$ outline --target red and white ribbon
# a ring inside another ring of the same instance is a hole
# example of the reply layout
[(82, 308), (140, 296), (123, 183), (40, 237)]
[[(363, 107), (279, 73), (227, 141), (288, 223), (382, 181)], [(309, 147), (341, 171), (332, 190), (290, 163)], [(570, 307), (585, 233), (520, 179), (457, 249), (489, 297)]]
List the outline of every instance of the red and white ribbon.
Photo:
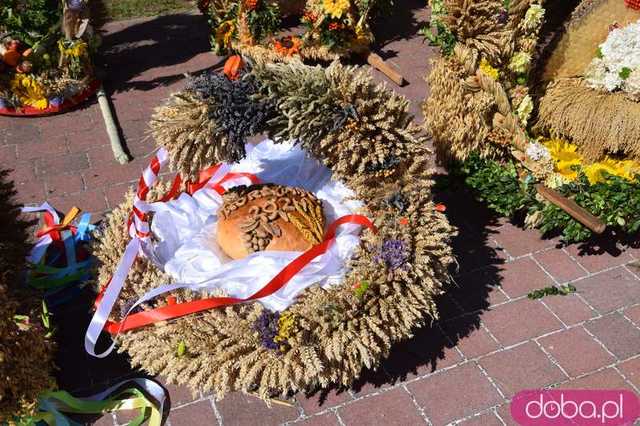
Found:
[[(157, 180), (159, 172), (168, 159), (167, 152), (160, 150), (140, 179), (132, 213), (129, 219), (128, 228), (131, 239), (110, 281), (98, 299), (96, 309), (85, 336), (85, 349), (90, 355), (101, 358), (105, 357), (115, 348), (115, 342), (103, 353), (96, 353), (95, 348), (98, 338), (104, 329), (114, 336), (121, 332), (141, 327), (158, 322), (214, 308), (261, 299), (274, 293), (285, 286), (296, 274), (316, 258), (324, 254), (335, 240), (336, 229), (341, 225), (350, 223), (370, 228), (375, 231), (375, 227), (366, 217), (359, 215), (342, 216), (331, 225), (323, 243), (313, 247), (296, 258), (259, 290), (248, 298), (221, 297), (202, 299), (180, 304), (175, 303), (128, 316), (136, 307), (161, 295), (183, 288), (195, 290), (206, 288), (205, 283), (163, 285), (152, 290), (143, 296), (132, 305), (119, 323), (110, 322), (108, 318), (123, 287), (129, 272), (138, 255), (147, 252), (152, 253), (148, 248), (150, 232), (147, 216), (152, 207), (145, 201), (149, 190)], [(221, 164), (203, 171), (197, 183), (187, 183), (187, 193), (191, 195), (205, 187), (211, 187), (216, 195), (224, 193), (225, 188), (232, 187), (248, 180), (252, 183), (259, 183), (255, 176), (247, 173), (230, 173), (230, 165)], [(177, 176), (171, 191), (162, 200), (166, 201), (180, 195), (181, 180)]]

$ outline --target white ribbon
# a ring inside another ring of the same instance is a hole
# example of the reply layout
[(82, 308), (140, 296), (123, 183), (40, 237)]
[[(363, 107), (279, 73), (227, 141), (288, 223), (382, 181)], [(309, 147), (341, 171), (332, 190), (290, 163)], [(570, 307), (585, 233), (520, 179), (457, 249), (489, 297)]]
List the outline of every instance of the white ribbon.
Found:
[[(49, 233), (47, 233), (39, 238), (33, 247), (27, 259), (28, 262), (35, 264), (39, 263), (42, 258), (45, 254), (48, 246), (53, 242), (52, 238)], [(52, 206), (47, 201), (38, 206), (25, 206), (21, 209), (23, 213), (28, 213), (49, 212), (53, 217), (55, 223), (60, 224), (60, 218), (58, 214)]]

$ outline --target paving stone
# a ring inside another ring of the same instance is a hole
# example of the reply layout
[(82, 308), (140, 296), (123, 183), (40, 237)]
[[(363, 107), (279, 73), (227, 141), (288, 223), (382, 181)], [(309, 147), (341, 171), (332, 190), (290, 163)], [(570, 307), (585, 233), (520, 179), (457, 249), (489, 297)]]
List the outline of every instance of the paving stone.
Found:
[(255, 424), (256, 419), (260, 419), (260, 425), (274, 425), (293, 420), (299, 416), (298, 410), (294, 407), (289, 407), (276, 404), (272, 404), (270, 409), (265, 402), (258, 398), (237, 392), (228, 394), (222, 401), (215, 402), (222, 417), (224, 425), (242, 425)]
[(420, 415), (409, 394), (403, 388), (396, 388), (381, 394), (361, 399), (338, 409), (339, 417), (348, 425), (376, 426), (378, 425), (393, 426), (417, 425), (426, 423)]
[(69, 151), (64, 137), (59, 137), (60, 140), (48, 141), (44, 142), (40, 141), (28, 142), (23, 143), (17, 146), (17, 159), (21, 161), (28, 160), (36, 160), (42, 158), (52, 157), (64, 155), (68, 155)]
[(311, 395), (304, 395), (303, 393), (299, 393), (296, 397), (297, 401), (303, 408), (305, 415), (311, 415), (343, 403), (353, 399), (347, 391), (343, 390), (339, 392), (333, 389), (329, 391), (319, 391)]
[(503, 265), (500, 274), (501, 278), (500, 283), (502, 289), (512, 298), (517, 298), (525, 295), (534, 290), (552, 285), (553, 281), (532, 259), (527, 257), (514, 260)]
[(446, 322), (441, 322), (440, 325), (449, 339), (457, 345), (458, 349), (469, 359), (484, 355), (498, 349), (499, 345), (489, 334), (484, 328), (480, 327), (477, 317), (470, 321), (471, 316), (466, 316), (455, 320)]
[(169, 418), (172, 426), (217, 425), (218, 421), (215, 416), (210, 400), (204, 400), (175, 409), (172, 409)]
[(558, 283), (562, 284), (586, 276), (587, 272), (582, 268), (567, 254), (560, 250), (550, 250), (533, 254), (533, 256), (542, 266), (545, 270), (551, 274)]
[(483, 314), (482, 320), (491, 333), (494, 335), (503, 346), (509, 346), (525, 340), (539, 336), (562, 328), (562, 325), (539, 301), (527, 299), (521, 299), (516, 301), (504, 304), (491, 309)]
[(568, 382), (557, 387), (560, 389), (624, 389), (633, 390), (624, 380), (620, 374), (612, 368), (607, 368), (605, 369)]
[(568, 330), (564, 330), (558, 333), (542, 338), (539, 342), (572, 378), (608, 365), (615, 362), (615, 358), (611, 355), (581, 327), (579, 326)]
[(513, 257), (518, 257), (527, 254), (536, 252), (557, 245), (557, 241), (550, 239), (543, 239), (538, 230), (530, 229), (525, 229), (516, 226), (510, 223), (506, 223), (502, 227), (498, 228), (493, 236), (496, 241)]
[(604, 249), (593, 248), (588, 252), (583, 251), (576, 245), (570, 245), (566, 249), (578, 262), (581, 265), (591, 273), (599, 272), (600, 271), (627, 263), (633, 259), (630, 254), (619, 250), (612, 250), (608, 251)]
[(619, 370), (623, 373), (627, 380), (637, 387), (636, 388), (640, 389), (640, 357), (637, 357), (623, 362), (618, 365)]
[(475, 416), (460, 423), (459, 424), (466, 426), (501, 426), (504, 424), (500, 420), (494, 413), (490, 411), (480, 415)]
[(0, 146), (0, 164), (3, 164), (3, 167), (6, 167), (6, 165), (15, 163), (17, 159), (17, 145), (7, 145), (3, 146)]
[(567, 378), (558, 367), (553, 364), (539, 347), (533, 342), (529, 342), (522, 345), (484, 357), (479, 362), (507, 398), (512, 398), (519, 390), (539, 388), (563, 381)]
[(623, 314), (629, 319), (638, 327), (640, 327), (640, 305), (638, 305), (626, 309)]
[(640, 281), (624, 268), (620, 267), (597, 274), (576, 282), (574, 284), (578, 291), (585, 300), (602, 314), (633, 304), (640, 303)]
[(640, 347), (640, 330), (632, 324), (619, 313), (614, 313), (604, 317), (596, 319), (585, 324), (585, 327), (592, 333), (615, 355), (620, 359), (623, 360), (637, 354)]
[[(502, 398), (475, 363), (468, 363), (408, 384), (407, 388), (415, 397), (416, 401), (424, 410), (428, 418), (435, 424), (439, 425), (448, 423), (468, 416), (502, 402)], [(464, 405), (460, 403), (459, 395), (464, 395)]]
[(340, 423), (335, 413), (330, 412), (320, 415), (315, 415), (311, 417), (300, 422), (295, 423), (295, 425), (306, 426), (339, 426)]
[(52, 197), (48, 197), (48, 200), (51, 205), (60, 211), (67, 212), (70, 208), (75, 206), (81, 208), (83, 211), (93, 213), (99, 213), (104, 212), (107, 208), (106, 198), (104, 194), (101, 190), (89, 190), (79, 193)]
[(454, 286), (449, 290), (450, 296), (459, 303), (465, 312), (474, 312), (480, 310), (484, 310), (491, 306), (507, 301), (509, 299), (499, 290), (500, 276), (500, 272), (499, 267), (494, 266), (490, 266), (479, 270), (456, 277)]
[(88, 169), (90, 167), (86, 153), (74, 153), (72, 154), (67, 154), (52, 156), (47, 156), (36, 159), (36, 173), (39, 175), (52, 175), (67, 172), (77, 172)]
[(47, 197), (60, 196), (66, 194), (76, 193), (84, 190), (84, 183), (82, 178), (79, 174), (71, 173), (59, 174), (47, 177), (45, 181), (45, 185)]
[(5, 128), (3, 130), (3, 134), (4, 140), (0, 139), (5, 144), (19, 144), (33, 142), (37, 142), (41, 140), (41, 133), (39, 127), (35, 125), (27, 123), (22, 119), (16, 118)]
[(519, 426), (519, 425), (513, 418), (511, 414), (510, 407), (510, 403), (507, 403), (497, 408), (497, 413), (502, 420), (504, 421), (507, 426)]
[(572, 325), (592, 318), (600, 314), (590, 307), (575, 294), (570, 294), (563, 296), (557, 296), (545, 297), (543, 300), (544, 304), (549, 308), (567, 325)]
[(168, 383), (162, 377), (159, 381), (169, 394), (171, 405), (171, 407), (178, 407), (182, 405), (190, 403), (201, 398), (198, 394), (194, 395), (189, 387)]

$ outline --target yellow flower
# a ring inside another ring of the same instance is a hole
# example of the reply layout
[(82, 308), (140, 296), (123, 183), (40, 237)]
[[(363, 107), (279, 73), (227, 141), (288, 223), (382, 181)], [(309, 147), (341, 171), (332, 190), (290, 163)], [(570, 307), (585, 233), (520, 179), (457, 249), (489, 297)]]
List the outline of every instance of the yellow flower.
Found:
[(42, 110), (48, 108), (48, 101), (45, 95), (45, 90), (41, 83), (36, 80), (33, 76), (17, 73), (11, 81), (10, 86), (12, 91), (20, 101), (22, 105), (32, 106), (33, 107)]
[(323, 0), (323, 7), (325, 11), (329, 15), (334, 18), (341, 18), (344, 13), (348, 11), (350, 4), (349, 0)]
[(495, 68), (488, 62), (486, 58), (483, 58), (480, 63), (479, 67), (482, 72), (493, 79), (494, 80), (498, 80), (500, 75), (499, 70)]
[(548, 149), (554, 161), (554, 167), (555, 171), (563, 180), (572, 181), (578, 177), (578, 172), (573, 169), (580, 168), (591, 184), (602, 182), (605, 180), (605, 174), (614, 175), (629, 180), (634, 179), (635, 175), (640, 174), (640, 162), (629, 160), (616, 160), (606, 156), (602, 161), (586, 165), (585, 166), (583, 157), (577, 152), (577, 146), (562, 140), (556, 139), (552, 139), (542, 142)]
[(81, 40), (75, 41), (70, 47), (66, 47), (64, 40), (59, 40), (58, 46), (60, 51), (63, 56), (79, 58), (87, 55), (88, 49), (87, 43)]
[(225, 48), (229, 47), (231, 42), (232, 37), (235, 30), (235, 25), (232, 20), (228, 20), (222, 23), (221, 23), (219, 27), (217, 28), (215, 37), (217, 44)]
[(296, 319), (294, 314), (289, 312), (285, 312), (280, 315), (278, 322), (278, 334), (274, 337), (274, 341), (278, 343), (286, 343), (290, 338), (294, 336), (297, 331)]
[(516, 73), (525, 73), (528, 69), (531, 62), (531, 55), (525, 52), (516, 52), (512, 57), (508, 66), (510, 70)]

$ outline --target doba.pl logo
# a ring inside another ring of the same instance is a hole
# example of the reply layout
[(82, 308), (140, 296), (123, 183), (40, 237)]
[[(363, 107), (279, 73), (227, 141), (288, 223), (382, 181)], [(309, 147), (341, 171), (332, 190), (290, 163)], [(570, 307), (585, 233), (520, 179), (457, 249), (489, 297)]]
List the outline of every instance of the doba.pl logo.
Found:
[(554, 390), (527, 390), (519, 392), (511, 402), (511, 415), (520, 425), (551, 426), (577, 425), (582, 426), (612, 426), (633, 425), (634, 421), (640, 417), (640, 400), (635, 393), (627, 390), (579, 390), (558, 389)]

